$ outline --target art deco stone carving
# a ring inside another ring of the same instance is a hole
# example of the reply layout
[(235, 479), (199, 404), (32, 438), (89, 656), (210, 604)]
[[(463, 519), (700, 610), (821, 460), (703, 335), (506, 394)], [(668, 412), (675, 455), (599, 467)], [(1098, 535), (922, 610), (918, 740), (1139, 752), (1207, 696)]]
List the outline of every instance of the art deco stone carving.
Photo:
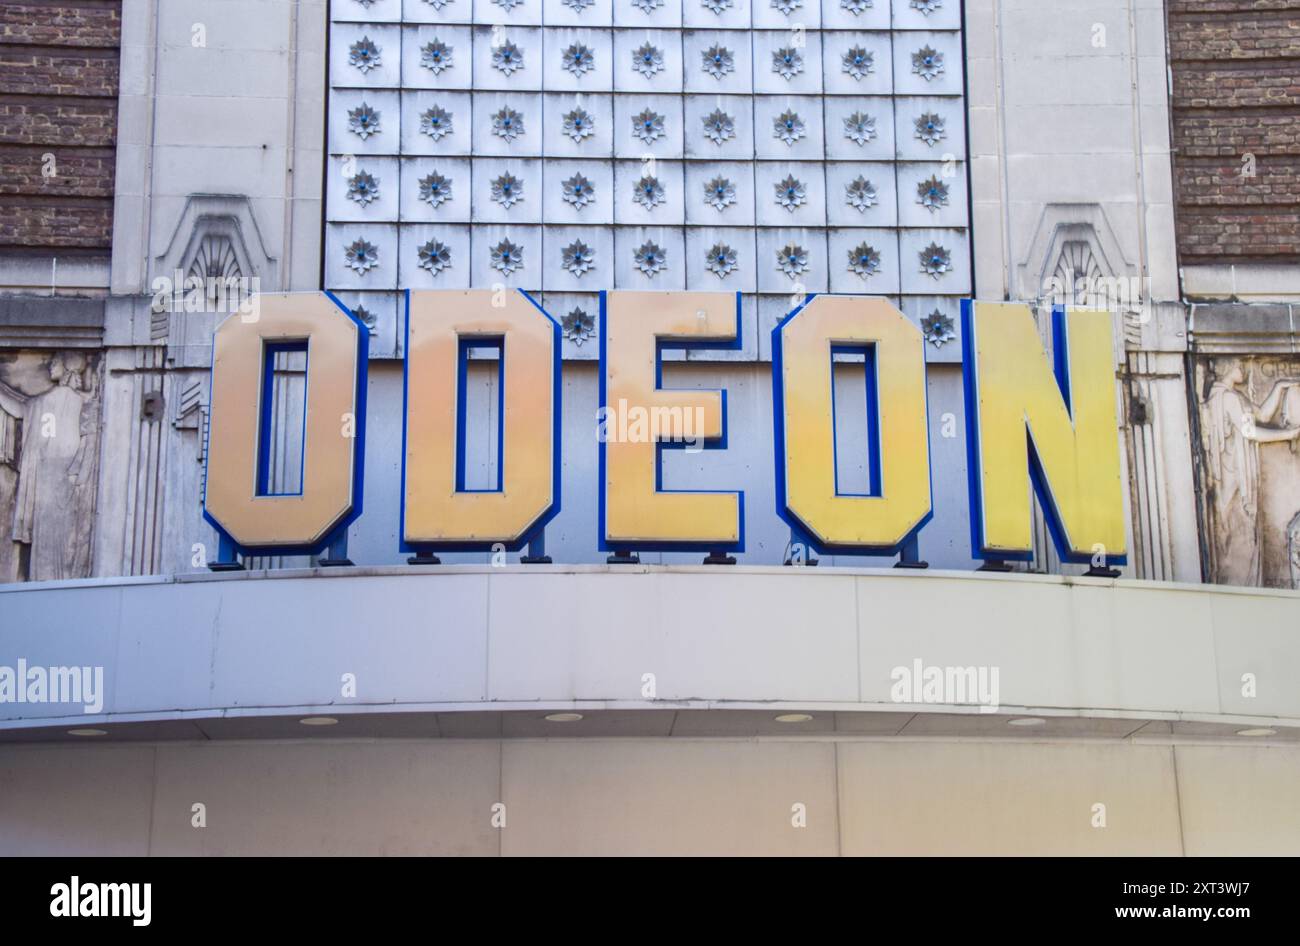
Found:
[(955, 339), (954, 325), (953, 320), (936, 309), (921, 320), (921, 327), (923, 336), (927, 342), (939, 349), (944, 344)]
[(370, 172), (362, 171), (348, 179), (348, 198), (363, 207), (378, 199), (379, 195), (379, 187), (377, 179)]
[(424, 45), (421, 49), (421, 65), (425, 68), (431, 70), (434, 75), (438, 75), (453, 65), (453, 49), (440, 40), (434, 39)]
[[(169, 314), (189, 308), (190, 296), (211, 312), (234, 312), (255, 286), (243, 277), (258, 277), (262, 289), (279, 286), (273, 275), (274, 260), (267, 256), (251, 216), (243, 216), (248, 204), (240, 199), (215, 195), (191, 195), (177, 225), (170, 250), (157, 260), (159, 272), (173, 273), (182, 269), (188, 282), (184, 301), (174, 296), (167, 302), (155, 301), (150, 329), (151, 340), (167, 341), (172, 328)], [(182, 233), (189, 235), (187, 241), (178, 239)], [(205, 302), (196, 294), (207, 296)]]
[(421, 133), (425, 134), (436, 141), (453, 132), (453, 124), (452, 115), (446, 110), (439, 106), (433, 106), (421, 113), (420, 124)]
[(1045, 288), (1054, 304), (1102, 305), (1108, 308), (1122, 304), (1121, 300), (1109, 298), (1110, 284), (1105, 277), (1109, 274), (1102, 268), (1089, 239), (1066, 240), (1062, 245), (1050, 280), (1046, 281)]
[(648, 210), (652, 210), (656, 206), (666, 201), (665, 190), (656, 176), (646, 175), (641, 178), (634, 187), (632, 197), (633, 201)]
[(217, 286), (239, 279), (243, 274), (239, 261), (239, 256), (230, 237), (221, 233), (205, 232), (186, 271), (187, 278), (199, 280), (214, 294)]
[(524, 120), (522, 114), (510, 107), (504, 106), (492, 115), (492, 129), (494, 134), (508, 142), (513, 141), (524, 134)]
[(915, 120), (915, 136), (931, 147), (935, 146), (939, 141), (946, 137), (946, 128), (944, 119), (935, 113), (924, 113)]
[(576, 12), (580, 13), (586, 8), (594, 5), (595, 0), (562, 0), (563, 4)]
[(783, 141), (789, 146), (793, 146), (795, 142), (806, 136), (806, 127), (804, 121), (795, 113), (791, 110), (787, 110), (774, 119), (774, 137)]
[(809, 270), (808, 252), (802, 247), (792, 243), (777, 251), (777, 269), (794, 281)]
[(503, 238), (490, 250), (491, 266), (507, 276), (523, 266), (523, 249), (507, 238)]
[(21, 353), (0, 359), (0, 582), (87, 578), (91, 572), (91, 534), (98, 476), (100, 399), (97, 360), (77, 351), (46, 353)]
[(492, 56), (492, 63), (493, 67), (507, 76), (511, 76), (517, 71), (521, 71), (524, 67), (524, 58), (523, 53), (513, 41), (506, 41), (495, 47)]
[(771, 0), (770, 6), (788, 17), (795, 10), (803, 6), (802, 0)]
[(868, 278), (879, 272), (881, 261), (881, 254), (868, 244), (864, 242), (848, 251), (848, 267), (850, 271), (863, 278)]
[(876, 137), (876, 123), (874, 118), (858, 111), (844, 118), (844, 136), (859, 146), (863, 146), (868, 142)]
[(651, 279), (666, 268), (666, 255), (664, 250), (657, 244), (651, 241), (647, 241), (634, 251), (635, 267)]
[(792, 175), (788, 175), (782, 180), (775, 183), (774, 187), (776, 194), (776, 203), (792, 213), (801, 205), (807, 202), (807, 194), (806, 185), (798, 180)]
[(933, 242), (919, 252), (921, 271), (937, 280), (951, 269), (951, 256), (949, 251)]
[(1216, 583), (1299, 587), (1300, 563), (1296, 561), (1297, 525), (1300, 520), (1300, 363), (1287, 357), (1222, 357), (1202, 363), (1201, 431), (1205, 463), (1212, 575)]
[(873, 0), (840, 0), (840, 6), (847, 11), (856, 16), (873, 6)]
[(512, 11), (515, 7), (520, 5), (524, 0), (493, 0), (491, 1), (501, 7), (507, 12)]
[(736, 251), (727, 244), (717, 243), (706, 253), (706, 269), (720, 278), (724, 278), (738, 267)]
[(928, 81), (932, 80), (944, 72), (944, 56), (927, 45), (912, 54), (912, 71)]
[(379, 263), (379, 254), (376, 246), (363, 238), (357, 238), (345, 249), (345, 257), (347, 265), (358, 274), (363, 275)]
[(665, 68), (663, 52), (651, 44), (646, 42), (633, 51), (633, 70), (639, 73), (648, 79)]
[(701, 5), (706, 9), (712, 12), (716, 15), (721, 16), (723, 11), (733, 6), (733, 0), (701, 0)]
[(594, 68), (594, 54), (585, 44), (575, 43), (567, 47), (562, 54), (562, 64), (564, 69), (576, 77), (580, 77)]
[(564, 134), (576, 143), (594, 134), (594, 119), (585, 109), (575, 108), (563, 116), (562, 130)]
[(569, 178), (562, 182), (562, 199), (579, 210), (595, 201), (595, 192), (590, 180), (580, 173), (576, 173)]
[(593, 317), (580, 307), (576, 307), (567, 314), (563, 316), (561, 324), (564, 335), (578, 347), (593, 337), (595, 333), (595, 322)]
[[(424, 2), (432, 6), (435, 10), (440, 12), (443, 8), (450, 4), (454, 0), (424, 0)], [(374, 0), (364, 0), (367, 6)]]
[(523, 183), (511, 173), (503, 173), (493, 180), (491, 184), (491, 196), (494, 201), (507, 209), (511, 208), (514, 204), (523, 200)]
[(356, 108), (348, 111), (349, 129), (360, 138), (364, 140), (380, 131), (380, 113), (364, 102)]
[(927, 16), (941, 8), (942, 4), (942, 0), (910, 0), (910, 6), (922, 13), (922, 15)]
[(782, 47), (772, 52), (772, 71), (780, 75), (788, 81), (804, 71), (804, 59), (802, 53), (792, 47)]
[(418, 181), (420, 195), (420, 199), (428, 203), (435, 208), (453, 197), (451, 180), (440, 173), (432, 172)]
[(729, 73), (734, 72), (735, 68), (733, 52), (717, 43), (702, 52), (703, 68), (704, 72), (719, 80)]
[(640, 10), (647, 15), (651, 14), (655, 9), (664, 6), (664, 0), (632, 0), (632, 6)]
[(735, 185), (726, 178), (718, 176), (705, 183), (704, 187), (705, 197), (705, 203), (710, 205), (720, 212), (737, 201)]
[(874, 70), (874, 55), (860, 46), (853, 46), (842, 55), (842, 71), (859, 81)]
[(373, 69), (381, 65), (381, 52), (378, 46), (368, 37), (365, 37), (349, 46), (349, 63), (362, 73), (367, 74)]
[(581, 277), (594, 267), (594, 258), (595, 254), (591, 247), (580, 240), (576, 240), (562, 249), (562, 267), (576, 277)]
[(646, 109), (632, 117), (632, 133), (634, 137), (648, 144), (652, 143), (665, 135), (664, 116), (649, 109)]
[(877, 190), (864, 176), (860, 175), (846, 185), (846, 204), (862, 213), (877, 204)]
[(451, 251), (446, 245), (437, 240), (431, 239), (418, 248), (419, 266), (435, 275), (451, 267)]
[(735, 125), (732, 117), (720, 109), (716, 109), (703, 118), (703, 123), (705, 136), (716, 144), (720, 144), (729, 139), (735, 137)]
[(917, 184), (918, 202), (934, 213), (938, 213), (941, 208), (948, 205), (949, 199), (949, 188), (934, 175), (929, 178)]

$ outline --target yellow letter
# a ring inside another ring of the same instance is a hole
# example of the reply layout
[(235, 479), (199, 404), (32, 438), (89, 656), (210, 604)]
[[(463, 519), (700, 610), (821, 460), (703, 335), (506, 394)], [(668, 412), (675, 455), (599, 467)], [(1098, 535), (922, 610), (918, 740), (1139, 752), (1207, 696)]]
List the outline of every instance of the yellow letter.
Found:
[[(494, 306), (492, 290), (410, 292), (405, 372), (406, 397), (402, 551), (418, 551), (423, 548), (487, 549), (497, 542), (515, 550), (559, 511), (560, 334), (558, 324), (522, 291), (507, 293)], [(481, 346), (499, 348), (500, 450), (498, 483), (496, 489), (472, 491), (464, 488), (464, 401), (467, 348)]]
[[(916, 326), (884, 298), (822, 295), (791, 314), (773, 330), (773, 397), (776, 422), (777, 510), (821, 552), (844, 551), (896, 552), (931, 516), (931, 501), (925, 368), (922, 336)], [(841, 494), (836, 484), (832, 358), (841, 351), (864, 354), (868, 413), (868, 443), (871, 493), (866, 496)]]
[(1028, 560), (1032, 556), (1030, 474), (1062, 561), (1086, 563), (1096, 557), (1098, 545), (1108, 564), (1124, 564), (1126, 548), (1111, 322), (1108, 312), (1057, 309), (1053, 311), (1054, 365), (1049, 364), (1028, 305), (964, 301), (963, 305), (964, 351), (973, 555), (979, 558)]
[(722, 551), (743, 551), (743, 493), (660, 490), (660, 442), (692, 442), (701, 446), (721, 440), (725, 429), (725, 391), (667, 390), (660, 387), (661, 351), (666, 348), (688, 348), (710, 343), (740, 344), (740, 295), (727, 293), (637, 292), (602, 293), (602, 335), (600, 395), (600, 500), (602, 549), (647, 549), (698, 548)]
[[(236, 315), (226, 319), (214, 335), (211, 408), (204, 517), (246, 554), (312, 554), (320, 551), (337, 531), (360, 514), (364, 443), (363, 429), (345, 437), (340, 421), (348, 413), (364, 422), (369, 332), (334, 298), (320, 292), (260, 295), (260, 317), (252, 322)], [(307, 351), (307, 369), (301, 494), (278, 495), (271, 493), (267, 481), (273, 397), (269, 385), (274, 354), (287, 348)]]

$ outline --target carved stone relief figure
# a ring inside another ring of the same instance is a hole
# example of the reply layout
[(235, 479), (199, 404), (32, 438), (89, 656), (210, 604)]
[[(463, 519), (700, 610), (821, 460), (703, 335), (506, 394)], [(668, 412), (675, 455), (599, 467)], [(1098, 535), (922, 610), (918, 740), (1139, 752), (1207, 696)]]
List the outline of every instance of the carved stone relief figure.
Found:
[(3, 580), (53, 580), (87, 577), (91, 570), (91, 538), (98, 467), (99, 437), (98, 359), (71, 350), (49, 354), (25, 353), (0, 358), (0, 469), (7, 471), (0, 483), (0, 541), (5, 547)]
[(21, 447), (22, 426), (18, 418), (0, 409), (0, 583), (12, 582), (18, 579), (18, 556), (16, 546), (8, 537), (12, 524), (18, 484), (18, 468), (21, 461)]
[(1279, 359), (1223, 358), (1204, 363), (1204, 397), (1201, 408), (1213, 580), (1223, 584), (1291, 586), (1293, 582), (1287, 535), (1293, 517), (1300, 508), (1300, 455), (1296, 446), (1300, 430), (1300, 365), (1287, 365)]
[(1287, 532), (1288, 565), (1292, 588), (1300, 589), (1300, 512), (1290, 523)]

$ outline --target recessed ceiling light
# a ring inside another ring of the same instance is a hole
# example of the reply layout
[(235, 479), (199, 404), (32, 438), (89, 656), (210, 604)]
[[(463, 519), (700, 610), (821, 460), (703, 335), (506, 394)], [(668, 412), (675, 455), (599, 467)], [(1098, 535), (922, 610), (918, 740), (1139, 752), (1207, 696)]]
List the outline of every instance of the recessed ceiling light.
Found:
[(1277, 734), (1277, 730), (1270, 728), (1261, 727), (1259, 728), (1250, 728), (1237, 731), (1236, 735), (1246, 737), (1263, 737), (1272, 736)]
[(1008, 721), (1008, 725), (1020, 727), (1035, 727), (1045, 725), (1045, 719), (1034, 717), (1023, 717), (1021, 718), (1013, 718)]
[(547, 715), (543, 718), (547, 721), (565, 723), (570, 722), (575, 722), (583, 719), (583, 714), (572, 712), (561, 712)]
[(79, 737), (95, 737), (107, 735), (107, 731), (101, 729), (91, 728), (80, 728), (76, 729), (71, 729), (67, 731), (68, 735)]
[(814, 718), (812, 715), (801, 713), (793, 713), (775, 716), (775, 721), (782, 723), (800, 723), (810, 721)]
[(338, 723), (338, 719), (333, 717), (323, 716), (305, 717), (299, 721), (301, 725), (310, 726), (331, 726)]

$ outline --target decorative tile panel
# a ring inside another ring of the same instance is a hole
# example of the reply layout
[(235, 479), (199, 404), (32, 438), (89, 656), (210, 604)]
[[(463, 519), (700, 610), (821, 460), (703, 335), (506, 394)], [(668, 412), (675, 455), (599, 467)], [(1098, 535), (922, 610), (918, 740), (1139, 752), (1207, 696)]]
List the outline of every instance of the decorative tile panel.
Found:
[(590, 327), (599, 288), (740, 290), (762, 325), (803, 291), (858, 292), (892, 297), (942, 335), (971, 284), (961, 8), (957, 0), (333, 0), (330, 34), (325, 284), (390, 316), (398, 289), (514, 286), (546, 294), (573, 317), (566, 331), (565, 357), (593, 357)]

